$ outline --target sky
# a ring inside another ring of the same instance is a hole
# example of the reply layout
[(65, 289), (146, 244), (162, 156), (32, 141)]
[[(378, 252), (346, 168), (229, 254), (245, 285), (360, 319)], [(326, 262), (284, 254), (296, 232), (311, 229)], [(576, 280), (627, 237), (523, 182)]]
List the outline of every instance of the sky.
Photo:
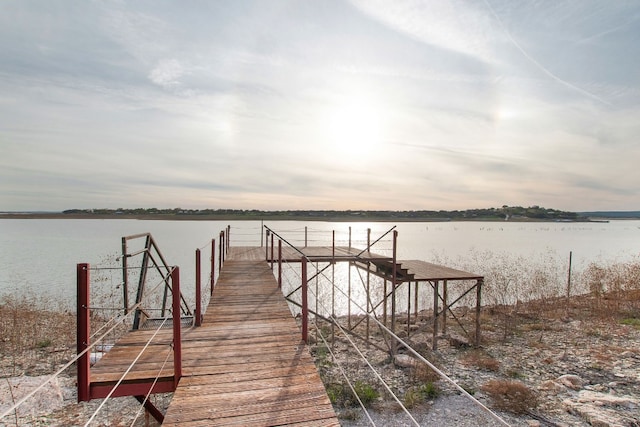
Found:
[(0, 211), (57, 211), (76, 208), (150, 208), (304, 210), (308, 209), (369, 210), (445, 210), (534, 205), (571, 211), (640, 209), (640, 2), (620, 0), (329, 0), (139, 1), (1, 0), (0, 5)]

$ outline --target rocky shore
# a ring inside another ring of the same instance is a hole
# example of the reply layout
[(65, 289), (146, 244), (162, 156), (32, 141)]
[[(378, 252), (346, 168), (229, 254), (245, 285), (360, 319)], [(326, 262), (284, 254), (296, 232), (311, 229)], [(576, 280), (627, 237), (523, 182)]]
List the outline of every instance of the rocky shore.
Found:
[[(408, 338), (404, 330), (398, 333), (406, 342), (433, 363), (457, 384), (510, 425), (517, 426), (561, 426), (640, 427), (640, 322), (636, 319), (605, 318), (592, 315), (585, 307), (542, 314), (538, 308), (523, 306), (517, 314), (510, 309), (507, 328), (504, 313), (485, 309), (482, 318), (483, 331), (481, 347), (476, 349), (455, 334), (441, 337), (437, 352), (430, 351), (432, 331), (427, 321), (411, 325), (412, 332)], [(371, 347), (363, 352), (389, 384), (400, 400), (411, 405), (410, 412), (420, 425), (490, 426), (503, 425), (448, 382), (433, 375), (428, 378), (438, 389), (437, 395), (415, 400), (415, 393), (425, 382), (425, 375), (417, 375), (411, 366), (416, 360), (409, 352), (400, 350), (400, 356), (393, 359)], [(333, 352), (341, 365), (346, 366), (348, 375), (374, 385), (377, 381), (343, 337), (336, 337)], [(385, 391), (371, 406), (370, 415), (381, 422), (376, 425), (415, 425)], [(372, 425), (359, 409), (338, 408), (344, 426)], [(521, 397), (527, 401), (500, 401), (500, 394), (494, 384), (521, 387), (529, 393)], [(337, 382), (341, 376), (332, 360), (319, 365), (326, 383)]]
[[(510, 426), (587, 426), (640, 427), (640, 323), (637, 318), (608, 317), (591, 313), (586, 305), (550, 310), (524, 306), (511, 310), (484, 309), (482, 317), (482, 345), (474, 349), (454, 328), (438, 342), (438, 352), (431, 351), (431, 330), (426, 312), (406, 331), (407, 325), (397, 325), (398, 333), (402, 338), (455, 382)], [(371, 345), (357, 342), (370, 364), (388, 384), (393, 394), (408, 407), (412, 418), (421, 425), (488, 426), (504, 425), (452, 385), (428, 370), (416, 367), (415, 357), (402, 348), (394, 359), (374, 345), (384, 346), (383, 335), (371, 328)], [(346, 387), (341, 368), (350, 380), (371, 388), (375, 393), (369, 404), (369, 415), (376, 425), (410, 426), (415, 424), (399, 406), (344, 336), (337, 332), (332, 342), (309, 345), (325, 384), (336, 402), (335, 407), (343, 426), (364, 426), (372, 424), (360, 408), (336, 397), (335, 391)], [(0, 425), (57, 426), (84, 425), (101, 402), (76, 403), (74, 369), (70, 368), (19, 412), (0, 420)], [(42, 349), (42, 363), (24, 370), (19, 376), (0, 379), (0, 410), (39, 383), (60, 364), (60, 349)], [(138, 412), (140, 407), (135, 398), (117, 398), (108, 402), (91, 425), (157, 425), (154, 420)], [(516, 384), (528, 393), (521, 396), (524, 402), (502, 402), (496, 384)], [(160, 409), (168, 405), (171, 394), (154, 397)], [(0, 361), (6, 364), (11, 355), (1, 354)], [(323, 327), (323, 334), (330, 339), (330, 328)]]

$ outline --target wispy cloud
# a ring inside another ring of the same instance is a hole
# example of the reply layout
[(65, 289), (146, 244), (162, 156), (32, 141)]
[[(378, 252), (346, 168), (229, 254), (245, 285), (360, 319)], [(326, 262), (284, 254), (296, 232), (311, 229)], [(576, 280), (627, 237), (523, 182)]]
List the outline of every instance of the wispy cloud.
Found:
[(477, 8), (475, 3), (462, 0), (457, 0), (445, 2), (413, 0), (403, 0), (391, 2), (380, 0), (352, 0), (352, 4), (373, 18), (390, 27), (410, 37), (438, 48), (449, 50), (484, 60), (492, 60), (490, 23), (486, 16)]
[(612, 105), (608, 101), (571, 83), (559, 77), (548, 69), (533, 57), (525, 50), (522, 47), (513, 37), (504, 24), (502, 20), (492, 7), (488, 0), (484, 0), (484, 3), (503, 30), (505, 34), (515, 47), (533, 64), (549, 77), (561, 84), (573, 90), (600, 102), (607, 105)]

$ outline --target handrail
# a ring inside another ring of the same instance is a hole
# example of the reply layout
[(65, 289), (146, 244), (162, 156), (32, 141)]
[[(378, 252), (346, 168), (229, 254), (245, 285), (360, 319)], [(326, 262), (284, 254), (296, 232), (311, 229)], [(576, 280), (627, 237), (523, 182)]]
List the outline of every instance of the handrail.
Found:
[[(216, 239), (214, 238), (210, 242), (195, 250), (195, 297), (194, 320), (194, 326), (200, 327), (203, 319), (203, 307), (206, 307), (205, 300), (209, 300), (213, 295), (215, 286), (216, 272), (215, 266), (216, 262)], [(218, 240), (219, 252), (218, 274), (220, 272), (224, 263), (224, 256), (229, 252), (230, 242), (230, 226), (227, 226), (224, 230), (220, 231)], [(210, 245), (211, 250), (210, 261), (209, 290), (208, 295), (202, 292), (202, 249)]]
[[(168, 292), (172, 291), (170, 282), (167, 276), (171, 269), (155, 241), (151, 233), (141, 233), (122, 237), (122, 258), (123, 280), (123, 303), (125, 315), (131, 310), (129, 303), (129, 288), (128, 265), (129, 259), (141, 254), (143, 255), (138, 278), (138, 288), (136, 294), (136, 304), (142, 301), (145, 291), (147, 272), (150, 260), (157, 273), (166, 278), (162, 301), (161, 316), (164, 317), (167, 308)], [(128, 251), (128, 242), (141, 238), (145, 238), (144, 248), (140, 250), (130, 253)], [(182, 294), (180, 294), (180, 312), (189, 316), (193, 314)], [(139, 329), (142, 311), (136, 308), (132, 327), (134, 330)], [(156, 260), (156, 256), (162, 262), (160, 263)]]
[[(303, 329), (303, 341), (307, 341), (304, 319), (308, 319), (309, 308), (307, 301), (306, 288), (309, 281), (319, 276), (326, 277), (323, 272), (331, 265), (335, 264), (335, 231), (332, 231), (332, 256), (325, 259), (329, 264), (325, 267), (321, 269), (316, 268), (318, 271), (309, 278), (307, 276), (307, 262), (311, 260), (305, 253), (282, 236), (277, 232), (266, 225), (264, 226), (267, 238), (266, 255), (269, 260), (269, 240), (271, 240), (271, 262), (272, 270), (275, 261), (274, 256), (274, 245), (273, 238), (275, 235), (278, 239), (278, 281), (279, 287), (281, 287), (282, 269), (282, 249), (281, 244), (283, 242), (300, 255), (302, 266), (302, 273), (301, 284), (284, 296), (286, 300), (295, 305), (299, 305), (302, 309)], [(367, 248), (352, 256), (357, 260), (366, 263), (370, 261), (360, 256), (367, 251), (393, 230), (394, 234), (393, 244), (394, 246), (392, 262), (394, 268), (396, 263), (395, 256), (395, 249), (397, 234), (395, 225), (372, 243), (370, 239), (370, 229), (367, 230)], [(302, 289), (302, 295), (303, 303), (300, 304), (291, 299), (292, 295)], [(351, 244), (351, 229), (349, 232), (349, 241)], [(313, 314), (318, 317), (318, 312)]]
[[(384, 323), (377, 319), (374, 307), (373, 311), (369, 311), (371, 303), (367, 297), (367, 305), (366, 309), (354, 302), (356, 306), (364, 313), (366, 318), (374, 321), (389, 338), (387, 344), (392, 354), (396, 352), (399, 344), (406, 347), (412, 354), (436, 372), (440, 377), (449, 382), (474, 403), (478, 405), (497, 421), (504, 425), (508, 425), (505, 421), (464, 390), (458, 384), (418, 353), (395, 334), (395, 290), (397, 283), (397, 232), (394, 227), (372, 244), (367, 244), (367, 250), (387, 234), (393, 231), (393, 250), (391, 270), (392, 291), (391, 296), (392, 310), (391, 327), (387, 328)], [(270, 236), (276, 236), (280, 239), (278, 243), (279, 251), (278, 264), (280, 269), (282, 264), (281, 243), (283, 241), (301, 255), (301, 285), (284, 297), (288, 301), (302, 308), (302, 339), (307, 343), (308, 335), (308, 315), (309, 311), (308, 302), (308, 278), (307, 269), (309, 258), (300, 250), (291, 244), (277, 233), (265, 226)], [(338, 327), (345, 337), (365, 361), (369, 367), (376, 374), (383, 384), (417, 426), (417, 422), (393, 393), (364, 356), (362, 354), (349, 335), (359, 337), (350, 330), (346, 330), (339, 324), (335, 315), (331, 314), (328, 320), (334, 325)], [(302, 288), (302, 302), (298, 303), (289, 297)], [(338, 287), (339, 291), (352, 302), (351, 297)], [(360, 252), (355, 258), (369, 262), (360, 257), (366, 250)], [(326, 317), (314, 313), (317, 319), (327, 320)], [(313, 277), (323, 275), (323, 269), (317, 272)], [(334, 263), (332, 258), (327, 257), (326, 262)], [(321, 333), (322, 341), (329, 347)], [(331, 282), (332, 288), (336, 289), (335, 283)], [(281, 270), (277, 275), (281, 277)], [(333, 247), (335, 251), (335, 238)], [(385, 291), (385, 302), (387, 296)]]
[[(91, 343), (90, 332), (91, 309), (90, 302), (90, 268), (88, 263), (77, 264), (77, 373), (78, 401), (88, 401), (94, 398), (103, 398), (108, 396), (92, 394), (91, 386), (90, 359), (89, 349), (95, 345)], [(168, 275), (163, 277), (159, 285), (163, 283), (170, 278), (172, 291), (173, 348), (174, 356), (173, 390), (177, 387), (178, 382), (182, 375), (181, 319), (180, 307), (181, 303), (179, 267), (172, 267)], [(109, 397), (122, 381), (123, 376), (109, 393)], [(138, 309), (142, 302), (138, 302), (133, 308)], [(144, 383), (140, 385), (141, 389), (145, 387)]]

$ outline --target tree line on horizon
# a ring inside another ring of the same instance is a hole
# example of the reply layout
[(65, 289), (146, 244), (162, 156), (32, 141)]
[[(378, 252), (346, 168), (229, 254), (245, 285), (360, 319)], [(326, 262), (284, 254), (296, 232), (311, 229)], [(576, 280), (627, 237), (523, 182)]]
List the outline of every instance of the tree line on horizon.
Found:
[(71, 209), (63, 211), (63, 214), (74, 215), (115, 215), (138, 216), (163, 216), (186, 217), (192, 216), (229, 217), (237, 217), (249, 219), (274, 218), (291, 218), (298, 219), (321, 218), (335, 218), (359, 220), (368, 219), (404, 219), (417, 220), (421, 219), (438, 220), (464, 220), (483, 219), (506, 220), (531, 219), (536, 220), (578, 220), (582, 217), (577, 213), (535, 206), (525, 207), (504, 205), (498, 208), (456, 210), (406, 210), (402, 211), (382, 210), (283, 210), (269, 211), (253, 209), (249, 210), (237, 209), (184, 209), (179, 207), (175, 208), (138, 208), (128, 209), (124, 208), (110, 209)]

